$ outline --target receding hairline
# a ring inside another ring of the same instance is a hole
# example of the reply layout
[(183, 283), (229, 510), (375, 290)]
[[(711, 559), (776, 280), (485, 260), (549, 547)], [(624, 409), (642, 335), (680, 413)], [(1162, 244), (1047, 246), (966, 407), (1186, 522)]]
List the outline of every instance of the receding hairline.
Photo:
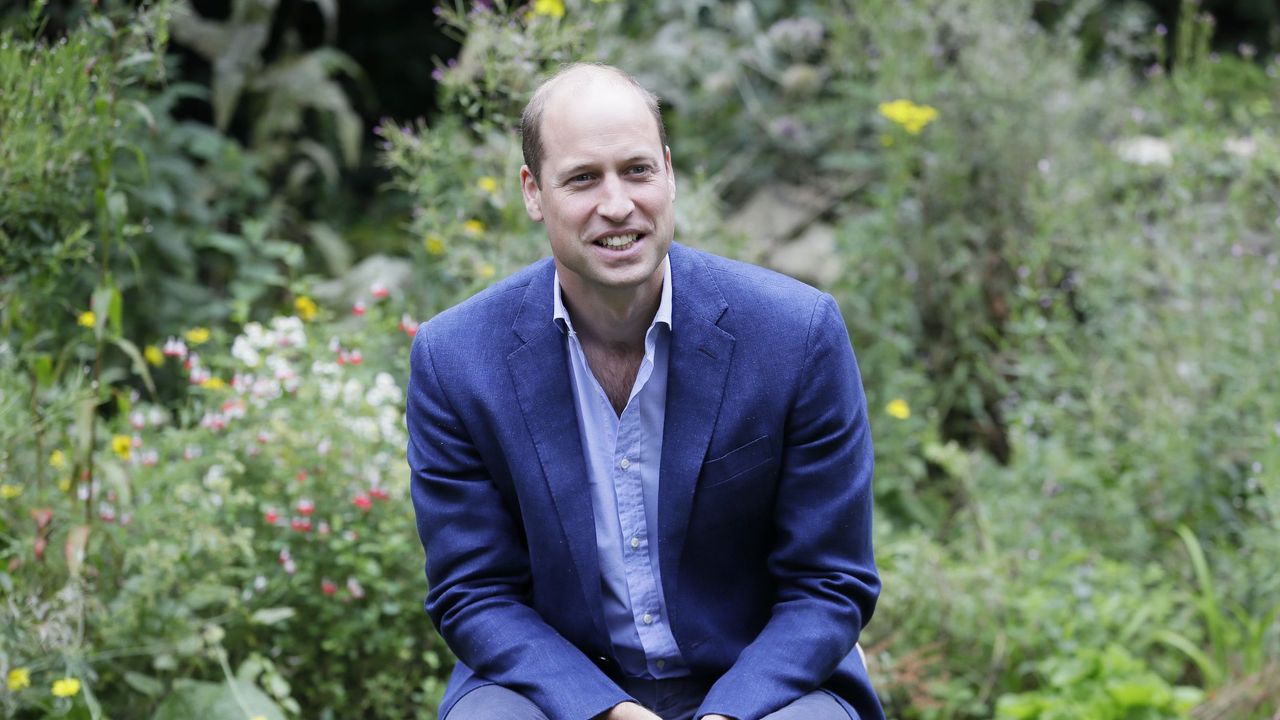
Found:
[(602, 63), (588, 62), (577, 62), (563, 65), (550, 77), (535, 89), (521, 116), (522, 147), (525, 164), (529, 167), (535, 182), (539, 182), (543, 157), (542, 124), (548, 101), (556, 94), (576, 88), (586, 87), (602, 82), (618, 87), (632, 90), (649, 111), (655, 122), (660, 146), (665, 149), (667, 142), (665, 126), (662, 120), (658, 98), (631, 75), (622, 69)]

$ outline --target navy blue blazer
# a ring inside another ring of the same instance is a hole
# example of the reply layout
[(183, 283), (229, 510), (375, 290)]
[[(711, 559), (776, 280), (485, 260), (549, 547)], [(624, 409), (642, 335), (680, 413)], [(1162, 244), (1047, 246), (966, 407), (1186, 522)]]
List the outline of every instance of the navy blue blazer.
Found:
[[(700, 710), (754, 720), (821, 686), (868, 720), (885, 717), (854, 645), (874, 609), (880, 586), (872, 555), (872, 450), (863, 390), (845, 326), (832, 297), (780, 274), (672, 244), (673, 319), (658, 513), (661, 578), (674, 638), (693, 673), (715, 680)], [(570, 384), (565, 338), (552, 318), (553, 262), (546, 258), (423, 324), (414, 341), (407, 397), (408, 453), (417, 528), (426, 553), (427, 611), (458, 661), (444, 697), (442, 718), (461, 695), (486, 683), (499, 683), (531, 699), (553, 720), (586, 720), (628, 698), (610, 677), (612, 652), (604, 621), (591, 499)]]

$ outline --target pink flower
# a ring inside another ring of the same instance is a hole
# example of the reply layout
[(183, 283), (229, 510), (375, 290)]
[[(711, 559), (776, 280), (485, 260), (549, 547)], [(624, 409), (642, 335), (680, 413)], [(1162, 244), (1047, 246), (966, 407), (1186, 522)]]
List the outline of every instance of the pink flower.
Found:
[(366, 307), (363, 301), (356, 301), (352, 307), (352, 314), (357, 317), (361, 317), (365, 315), (366, 311)]
[(373, 498), (382, 501), (389, 500), (389, 494), (383, 487), (374, 487), (369, 490), (369, 495)]
[(312, 524), (309, 518), (296, 518), (296, 517), (291, 520), (291, 527), (293, 530), (306, 533), (311, 531)]
[(403, 332), (409, 337), (412, 338), (416, 336), (418, 325), (414, 319), (408, 314), (403, 314), (398, 327)]
[(334, 582), (326, 578), (322, 582), (321, 587), (323, 594), (329, 596), (334, 595), (337, 591), (337, 587)]
[(136, 430), (140, 430), (144, 428), (146, 424), (145, 417), (141, 411), (134, 411), (129, 414), (129, 422), (132, 428)]
[(167, 339), (162, 348), (162, 353), (168, 357), (173, 357), (186, 358), (188, 351), (185, 342), (173, 336)]
[(278, 555), (277, 561), (281, 564), (283, 564), (291, 560), (291, 555), (287, 547), (281, 549)]
[(381, 282), (375, 282), (370, 286), (370, 291), (374, 298), (380, 300), (387, 298), (390, 293), (389, 289)]
[(296, 573), (297, 568), (296, 563), (291, 559), (287, 559), (283, 564), (283, 568), (286, 573), (290, 575)]
[(296, 483), (300, 484), (304, 483), (307, 479), (308, 475), (306, 470), (302, 469), (297, 472), (296, 479)]
[(273, 508), (268, 508), (264, 513), (264, 520), (269, 524), (273, 525), (277, 523), (280, 517), (278, 511)]
[(327, 536), (331, 533), (331, 528), (329, 524), (325, 521), (321, 521), (318, 526), (317, 530), (319, 535), (323, 536)]
[(365, 596), (365, 592), (362, 586), (354, 576), (349, 576), (346, 583), (348, 591), (354, 599), (360, 599)]
[(309, 499), (303, 498), (298, 501), (296, 507), (297, 511), (304, 516), (309, 516), (314, 513), (315, 507), (314, 502)]
[(369, 496), (363, 493), (357, 493), (352, 501), (352, 504), (364, 511), (368, 511), (372, 506), (372, 502), (369, 497)]

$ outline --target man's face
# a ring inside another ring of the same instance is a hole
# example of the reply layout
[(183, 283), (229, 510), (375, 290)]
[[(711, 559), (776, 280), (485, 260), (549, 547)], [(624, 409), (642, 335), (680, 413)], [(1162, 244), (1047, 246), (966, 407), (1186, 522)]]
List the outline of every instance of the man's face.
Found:
[(540, 178), (534, 178), (526, 167), (521, 170), (524, 200), (531, 219), (544, 222), (563, 286), (571, 292), (607, 292), (639, 287), (661, 276), (659, 269), (673, 239), (675, 182), (668, 151), (661, 146), (657, 125), (640, 96), (628, 85), (595, 78), (584, 85), (557, 88), (547, 100), (542, 120), (543, 160)]

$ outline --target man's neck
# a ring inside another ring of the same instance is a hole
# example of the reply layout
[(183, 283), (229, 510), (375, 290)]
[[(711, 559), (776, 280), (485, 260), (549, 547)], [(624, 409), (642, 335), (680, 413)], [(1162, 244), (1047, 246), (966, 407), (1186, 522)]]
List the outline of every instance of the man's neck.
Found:
[(583, 340), (616, 349), (642, 350), (646, 334), (661, 303), (663, 274), (658, 273), (641, 287), (610, 289), (584, 285), (561, 274), (561, 298), (573, 319), (574, 328)]

